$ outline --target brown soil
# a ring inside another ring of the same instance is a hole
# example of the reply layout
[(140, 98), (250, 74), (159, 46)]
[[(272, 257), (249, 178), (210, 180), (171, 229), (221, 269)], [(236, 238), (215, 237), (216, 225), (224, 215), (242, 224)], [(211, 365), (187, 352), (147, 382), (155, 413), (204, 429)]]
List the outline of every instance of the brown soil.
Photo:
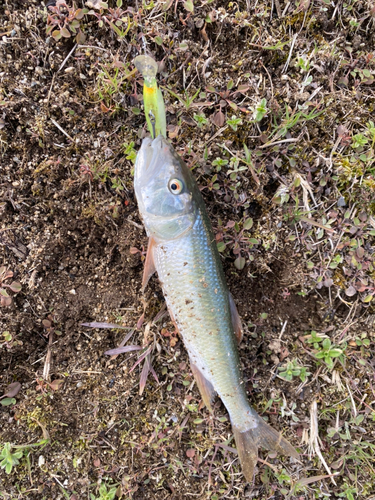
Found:
[[(7, 498), (62, 499), (99, 498), (99, 484), (116, 485), (119, 498), (149, 499), (224, 498), (283, 499), (282, 485), (268, 471), (286, 469), (293, 479), (326, 473), (317, 459), (310, 461), (301, 434), (309, 427), (310, 403), (317, 398), (322, 410), (349, 393), (339, 394), (328, 373), (325, 380), (316, 375), (317, 366), (300, 338), (312, 330), (340, 335), (350, 309), (337, 298), (331, 299), (326, 288), (316, 291), (308, 281), (303, 250), (287, 239), (294, 227), (283, 220), (281, 209), (270, 203), (280, 182), (271, 169), (263, 171), (259, 187), (249, 171), (241, 177), (242, 186), (252, 204), (245, 208), (207, 189), (202, 191), (216, 230), (219, 222), (253, 217), (254, 236), (267, 245), (257, 245), (251, 251), (254, 258), (241, 272), (234, 267), (230, 251), (223, 260), (226, 277), (244, 323), (245, 334), (240, 351), (252, 405), (302, 451), (302, 465), (284, 457), (260, 454), (273, 468), (260, 461), (253, 486), (245, 483), (237, 461), (231, 431), (223, 405), (216, 401), (214, 418), (202, 407), (182, 342), (166, 335), (174, 329), (167, 315), (148, 329), (148, 324), (164, 306), (157, 278), (152, 279), (146, 293), (147, 308), (142, 326), (135, 328), (145, 309), (141, 289), (143, 263), (140, 251), (148, 245), (132, 189), (131, 163), (123, 148), (134, 140), (134, 150), (139, 150), (145, 116), (129, 111), (139, 103), (133, 92), (142, 93), (138, 80), (126, 81), (120, 92), (106, 102), (114, 112), (104, 112), (97, 92), (99, 67), (116, 59), (129, 62), (142, 50), (141, 28), (133, 26), (124, 43), (106, 26), (102, 29), (90, 18), (86, 25), (86, 46), (100, 46), (103, 50), (75, 48), (73, 38), (56, 42), (45, 34), (46, 10), (39, 2), (28, 0), (2, 3), (0, 31), (6, 33), (0, 45), (0, 213), (0, 264), (11, 270), (23, 286), (10, 307), (0, 309), (2, 329), (13, 337), (7, 344), (0, 336), (0, 394), (14, 380), (22, 383), (14, 405), (0, 407), (0, 446), (8, 441), (15, 445), (34, 444), (48, 436), (47, 445), (29, 449), (29, 464), (24, 457), (9, 476), (0, 468), (0, 496)], [(126, 5), (140, 11), (139, 23), (151, 40), (159, 33), (188, 43), (192, 59), (181, 70), (187, 54), (176, 50), (176, 61), (165, 59), (164, 85), (169, 82), (180, 97), (194, 77), (196, 64), (200, 73), (189, 91), (211, 85), (224, 90), (229, 77), (237, 81), (239, 59), (249, 58), (246, 69), (267, 79), (266, 66), (274, 81), (274, 92), (282, 96), (284, 82), (281, 71), (289, 51), (252, 53), (242, 40), (258, 42), (251, 29), (235, 22), (235, 6), (228, 6), (228, 20), (206, 25), (206, 35), (197, 21), (213, 10), (224, 17), (227, 2), (213, 2), (186, 19), (188, 13), (179, 2), (177, 10), (183, 21), (174, 15), (174, 3), (163, 18), (147, 21), (150, 12), (137, 2)], [(165, 92), (169, 124), (181, 126), (174, 145), (192, 166), (202, 187), (211, 179), (210, 162), (222, 154), (215, 140), (210, 144), (209, 161), (204, 160), (204, 144), (219, 130), (211, 123), (203, 130), (196, 128), (193, 118), (196, 108), (185, 110), (182, 104)], [(141, 365), (130, 371), (137, 358), (133, 352), (110, 359), (104, 352), (119, 345), (129, 330), (88, 329), (80, 324), (95, 321), (110, 322), (136, 329), (129, 343), (142, 346), (154, 342), (153, 364), (159, 383), (150, 374), (143, 395), (138, 395)], [(315, 25), (305, 29), (304, 37), (323, 37), (328, 44), (341, 33), (331, 22), (332, 10), (325, 12), (315, 9)], [(276, 377), (278, 365), (295, 357), (314, 374), (301, 391), (298, 377), (291, 383)], [(350, 320), (355, 322), (354, 332), (371, 334), (374, 325), (368, 310), (358, 303)], [(229, 149), (241, 149), (243, 140), (251, 133), (240, 128), (237, 135), (227, 131), (216, 141), (225, 142)], [(368, 377), (368, 367), (356, 367), (356, 357), (349, 359), (346, 370), (355, 380)], [(208, 76), (202, 77), (202, 53), (207, 35), (210, 41)], [(296, 33), (303, 19), (290, 10), (286, 16)], [(159, 61), (167, 54), (152, 40), (149, 48)], [(333, 426), (337, 414), (326, 412), (321, 429)], [(279, 413), (284, 398), (298, 420)], [(331, 441), (323, 439), (322, 449), (336, 459)], [(288, 498), (317, 498), (312, 489)], [(315, 124), (310, 133), (318, 136), (326, 125)], [(269, 83), (259, 93), (271, 99)], [(261, 30), (255, 11), (248, 18)], [(49, 358), (51, 362), (45, 382), (42, 375)], [(322, 83), (329, 94), (329, 79), (322, 76)], [(326, 479), (321, 490), (327, 492), (332, 485)], [(49, 317), (52, 327), (47, 330), (42, 322)], [(62, 380), (56, 391), (48, 384)], [(53, 123), (57, 123), (74, 141), (65, 136)], [(334, 72), (334, 61), (326, 60), (326, 65)], [(272, 27), (281, 23), (274, 14)], [(322, 142), (331, 140), (321, 133)], [(340, 486), (346, 473), (342, 468)], [(247, 2), (240, 2), (243, 12)]]

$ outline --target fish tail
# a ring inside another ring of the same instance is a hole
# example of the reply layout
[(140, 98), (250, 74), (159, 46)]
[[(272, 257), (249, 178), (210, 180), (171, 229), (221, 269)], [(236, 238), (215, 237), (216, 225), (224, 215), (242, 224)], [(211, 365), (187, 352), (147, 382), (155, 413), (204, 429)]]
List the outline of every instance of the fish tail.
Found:
[(261, 418), (257, 414), (257, 426), (242, 433), (237, 426), (233, 425), (232, 426), (238, 453), (244, 476), (248, 482), (253, 481), (254, 470), (258, 456), (258, 447), (262, 447), (268, 450), (278, 452), (282, 454), (298, 458), (299, 454), (295, 449), (279, 432), (274, 429)]

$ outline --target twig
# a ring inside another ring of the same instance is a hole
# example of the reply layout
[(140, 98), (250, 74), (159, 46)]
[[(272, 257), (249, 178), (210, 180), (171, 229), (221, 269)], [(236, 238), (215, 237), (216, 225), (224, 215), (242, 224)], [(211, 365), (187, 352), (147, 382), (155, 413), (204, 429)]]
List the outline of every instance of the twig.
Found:
[(59, 125), (54, 119), (50, 118), (51, 122), (68, 138), (73, 142), (74, 142), (74, 139)]
[(287, 61), (286, 62), (282, 71), (282, 73), (286, 73), (287, 69), (288, 69), (289, 65), (292, 55), (293, 50), (298, 34), (295, 34), (293, 38), (290, 50)]
[(354, 417), (358, 416), (357, 415), (357, 411), (356, 406), (354, 401), (353, 396), (351, 392), (347, 383), (346, 382), (346, 386), (349, 393), (353, 409)]
[(281, 7), (279, 1), (280, 0), (274, 0), (274, 1), (276, 8), (277, 14), (279, 19), (281, 19), (282, 15)]
[(68, 60), (71, 56), (75, 50), (77, 46), (77, 44), (75, 44), (71, 51), (69, 53), (64, 60), (57, 72), (58, 73), (62, 70)]
[(143, 230), (144, 229), (143, 226), (135, 222), (128, 218), (126, 220), (131, 224), (139, 229)]
[(78, 45), (78, 48), (82, 48), (95, 49), (103, 51), (108, 51), (108, 49), (96, 46), (82, 45)]
[(52, 80), (48, 95), (47, 100), (47, 109), (49, 104), (50, 98), (54, 84), (56, 75), (55, 73), (52, 78)]
[(49, 340), (47, 350), (47, 354), (45, 360), (43, 372), (43, 379), (45, 380), (49, 380), (49, 374), (51, 365), (52, 353), (51, 346), (52, 348), (53, 338), (53, 332), (52, 330), (49, 334)]
[(209, 145), (213, 140), (224, 132), (228, 127), (226, 124), (225, 126), (221, 128), (207, 141), (207, 145)]
[[(315, 399), (311, 405), (310, 428), (310, 441), (309, 446), (310, 450), (310, 460), (313, 453), (314, 453), (318, 456), (329, 475), (333, 476), (321, 452), (319, 444), (318, 419), (317, 403)], [(333, 477), (330, 478), (336, 487), (337, 485)]]
[(294, 138), (284, 139), (282, 140), (269, 143), (267, 143), (258, 147), (258, 149), (262, 149), (276, 145), (284, 143), (289, 143), (298, 142), (300, 138), (299, 136), (298, 138)]
[(271, 95), (273, 100), (274, 96), (274, 91), (273, 86), (272, 79), (269, 72), (268, 71), (266, 67), (261, 60), (260, 62), (267, 74), (269, 78), (271, 87)]

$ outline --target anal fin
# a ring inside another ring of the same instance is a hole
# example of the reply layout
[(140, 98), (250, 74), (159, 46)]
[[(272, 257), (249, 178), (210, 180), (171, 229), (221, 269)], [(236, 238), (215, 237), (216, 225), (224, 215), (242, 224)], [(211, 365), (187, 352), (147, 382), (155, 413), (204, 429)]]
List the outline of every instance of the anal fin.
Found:
[(242, 322), (240, 317), (235, 303), (232, 295), (229, 291), (229, 302), (231, 314), (232, 323), (235, 335), (237, 339), (238, 344), (240, 344), (242, 340), (243, 335), (242, 326)]
[(144, 268), (142, 283), (142, 292), (144, 291), (146, 287), (151, 276), (155, 273), (156, 269), (154, 261), (154, 257), (153, 252), (155, 245), (155, 240), (150, 235), (147, 251)]
[(213, 412), (212, 407), (212, 402), (215, 396), (215, 391), (213, 386), (202, 374), (198, 367), (190, 361), (191, 368), (196, 382), (204, 403), (207, 408), (211, 413)]

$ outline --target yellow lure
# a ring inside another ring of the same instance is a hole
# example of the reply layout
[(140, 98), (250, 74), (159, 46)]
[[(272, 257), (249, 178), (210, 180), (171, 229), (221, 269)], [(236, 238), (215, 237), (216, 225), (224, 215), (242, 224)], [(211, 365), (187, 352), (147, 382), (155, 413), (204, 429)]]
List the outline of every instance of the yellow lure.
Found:
[(145, 114), (148, 127), (151, 135), (153, 139), (161, 134), (166, 138), (166, 118), (164, 100), (160, 89), (157, 87), (156, 76), (158, 68), (156, 61), (149, 56), (145, 55), (135, 57), (134, 63), (138, 71), (142, 74), (144, 81), (143, 93)]

